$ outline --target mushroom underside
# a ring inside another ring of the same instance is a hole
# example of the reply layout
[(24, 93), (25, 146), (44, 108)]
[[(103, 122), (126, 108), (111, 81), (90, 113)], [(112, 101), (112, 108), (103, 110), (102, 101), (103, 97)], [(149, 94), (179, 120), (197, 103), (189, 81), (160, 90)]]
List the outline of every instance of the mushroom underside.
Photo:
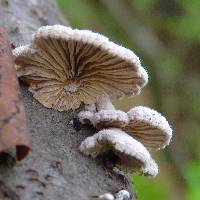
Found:
[(94, 147), (96, 148), (91, 148), (88, 153), (88, 155), (90, 155), (94, 157), (107, 157), (112, 163), (117, 165), (124, 166), (125, 169), (133, 171), (133, 169), (137, 171), (141, 169), (141, 167), (145, 167), (142, 165), (144, 165), (140, 160), (132, 156), (128, 155), (123, 152), (117, 150), (107, 141), (100, 141), (102, 142), (97, 144), (99, 145)]
[(150, 148), (154, 148), (158, 149), (163, 147), (163, 145), (165, 145), (168, 138), (166, 134), (156, 127), (154, 127), (146, 125), (146, 126), (142, 123), (138, 123), (129, 121), (129, 123), (124, 129), (127, 133), (139, 141), (147, 147)]
[(127, 125), (123, 130), (133, 137), (135, 138), (146, 146), (146, 147), (156, 149), (161, 149), (166, 147), (170, 142), (172, 135), (172, 130), (166, 118), (156, 111), (147, 107), (142, 106), (138, 106), (133, 108), (127, 113), (129, 119), (129, 123)]
[(99, 122), (94, 126), (98, 129), (109, 128), (121, 128), (125, 126), (126, 124), (125, 122), (117, 120), (113, 120), (107, 121), (108, 120), (103, 120)]
[(144, 174), (154, 176), (157, 174), (158, 168), (155, 162), (154, 162), (146, 148), (139, 142), (134, 139), (119, 129), (113, 129), (105, 129), (99, 132), (93, 136), (87, 138), (81, 143), (80, 147), (80, 151), (86, 155), (91, 155), (89, 156), (95, 157), (103, 155), (107, 155), (106, 152), (113, 152), (111, 153), (115, 156), (110, 158), (117, 158), (113, 160), (115, 160), (117, 164), (118, 164), (123, 167), (121, 168), (130, 171), (139, 171)]
[(34, 35), (31, 43), (32, 44), (16, 48), (13, 52), (18, 76), (22, 78), (31, 85), (29, 89), (37, 100), (45, 106), (49, 108), (53, 108), (61, 111), (78, 108), (81, 103), (88, 104), (95, 103), (100, 96), (107, 95), (116, 98), (126, 95), (131, 95), (137, 93), (146, 84), (146, 72), (142, 67), (137, 57), (130, 51), (111, 42), (105, 37), (90, 31), (74, 30), (58, 25), (40, 28)]

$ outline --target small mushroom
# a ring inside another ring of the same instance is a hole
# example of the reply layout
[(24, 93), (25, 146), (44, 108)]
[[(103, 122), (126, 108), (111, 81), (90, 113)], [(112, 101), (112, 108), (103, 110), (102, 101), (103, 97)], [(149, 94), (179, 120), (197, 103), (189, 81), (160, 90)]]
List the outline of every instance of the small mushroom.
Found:
[(128, 118), (127, 113), (124, 112), (120, 110), (116, 110), (114, 106), (111, 102), (109, 96), (103, 96), (99, 97), (96, 104), (97, 110), (98, 112), (94, 114), (93, 118), (92, 119), (92, 123), (97, 129), (108, 128), (114, 127), (115, 128), (121, 128), (125, 126), (128, 122)]
[(95, 104), (91, 104), (89, 105), (85, 105), (83, 109), (83, 110), (78, 113), (78, 117), (79, 121), (83, 124), (91, 124), (93, 120), (94, 116), (96, 112), (96, 108)]
[(170, 126), (165, 117), (164, 118), (161, 114), (154, 110), (147, 107), (140, 106), (132, 108), (128, 113), (127, 112), (129, 118), (129, 122), (128, 124), (123, 130), (149, 148), (159, 149), (164, 147), (169, 144), (172, 136), (172, 130)]
[(115, 200), (129, 200), (130, 198), (130, 193), (126, 190), (121, 190), (115, 194)]
[(152, 159), (150, 154), (146, 148), (139, 142), (132, 137), (130, 136), (120, 129), (115, 128), (111, 128), (109, 129), (105, 129), (100, 131), (94, 135), (85, 139), (81, 144), (80, 146), (80, 150), (83, 154), (94, 157), (101, 155), (108, 151), (113, 151), (114, 155), (118, 157), (118, 161), (119, 165), (123, 167), (125, 169), (130, 171), (134, 171), (135, 170), (140, 172), (145, 175), (152, 176), (156, 176), (158, 172), (158, 167), (154, 160)]
[(110, 193), (106, 193), (98, 196), (94, 196), (90, 197), (93, 199), (91, 200), (115, 200), (114, 196)]
[[(125, 126), (128, 122), (128, 118), (127, 113), (124, 112), (119, 110), (116, 110), (109, 97), (110, 96), (103, 96), (99, 97), (96, 103), (96, 105), (92, 104), (90, 105), (95, 106), (95, 109), (91, 110), (92, 109), (88, 109), (88, 106), (85, 106), (84, 110), (81, 111), (78, 115), (79, 121), (83, 124), (92, 124), (95, 128), (99, 129), (106, 128), (110, 128), (112, 127), (117, 128), (121, 128)], [(96, 112), (96, 108), (97, 106), (97, 110)]]
[(106, 193), (98, 196), (92, 196), (92, 199), (95, 200), (129, 200), (130, 198), (130, 193), (126, 190), (120, 190), (120, 191), (114, 194), (114, 195), (110, 193)]
[(29, 84), (29, 90), (40, 103), (49, 108), (53, 108), (60, 111), (79, 108), (81, 104), (94, 104), (100, 96), (108, 95), (112, 98), (116, 98), (127, 95), (137, 94), (147, 82), (148, 78), (147, 73), (141, 65), (139, 58), (131, 51), (112, 42), (106, 37), (88, 30), (79, 30), (59, 25), (47, 26), (39, 28), (33, 36), (30, 44), (16, 48), (13, 52), (18, 76)]

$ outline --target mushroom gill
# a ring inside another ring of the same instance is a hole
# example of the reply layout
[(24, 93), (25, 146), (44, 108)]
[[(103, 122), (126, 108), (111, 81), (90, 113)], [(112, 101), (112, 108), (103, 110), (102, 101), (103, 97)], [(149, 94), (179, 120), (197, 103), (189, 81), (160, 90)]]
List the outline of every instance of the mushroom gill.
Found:
[(146, 71), (142, 67), (138, 57), (131, 51), (110, 41), (104, 36), (90, 31), (73, 29), (59, 25), (47, 26), (39, 28), (33, 36), (30, 44), (16, 48), (13, 52), (18, 76), (29, 84), (29, 90), (38, 101), (48, 108), (53, 108), (61, 111), (78, 108), (82, 103), (87, 104), (95, 103), (98, 98), (103, 95), (108, 95), (112, 98), (117, 98), (126, 95), (130, 95), (138, 93), (148, 80)]

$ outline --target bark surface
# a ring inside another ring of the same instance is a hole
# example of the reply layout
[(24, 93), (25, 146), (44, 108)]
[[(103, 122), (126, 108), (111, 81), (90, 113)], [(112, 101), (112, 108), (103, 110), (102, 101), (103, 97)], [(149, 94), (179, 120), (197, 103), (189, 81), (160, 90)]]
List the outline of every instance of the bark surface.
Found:
[[(13, 163), (5, 159), (5, 155), (0, 156), (0, 200), (48, 200), (89, 200), (91, 195), (101, 194), (105, 192), (113, 192), (124, 187), (130, 191), (130, 183), (126, 184), (122, 177), (112, 174), (108, 174), (101, 159), (94, 159), (83, 156), (78, 149), (80, 142), (89, 135), (94, 134), (95, 130), (89, 127), (83, 127), (79, 130), (75, 129), (72, 123), (73, 118), (77, 117), (77, 111), (59, 112), (44, 107), (37, 102), (28, 91), (26, 86), (21, 85), (21, 89), (24, 102), (33, 144), (33, 152), (23, 161), (15, 164), (13, 168), (9, 166)], [(50, 24), (61, 24), (68, 25), (66, 21), (61, 16), (53, 0), (0, 0), (0, 25), (6, 29), (9, 35), (13, 46), (16, 46), (28, 43), (33, 32), (40, 26)]]

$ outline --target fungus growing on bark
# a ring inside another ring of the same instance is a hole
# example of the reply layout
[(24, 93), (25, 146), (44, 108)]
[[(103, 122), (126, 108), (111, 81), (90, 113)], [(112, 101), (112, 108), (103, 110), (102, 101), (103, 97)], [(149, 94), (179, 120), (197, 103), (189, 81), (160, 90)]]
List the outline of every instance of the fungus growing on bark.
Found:
[(110, 193), (106, 193), (98, 196), (92, 196), (92, 199), (95, 200), (130, 200), (130, 196), (131, 197), (129, 192), (126, 190), (120, 190), (120, 191), (114, 194), (114, 195)]
[(115, 194), (115, 200), (129, 200), (130, 198), (130, 193), (126, 190), (121, 190)]
[[(85, 107), (83, 111), (81, 111), (78, 115), (79, 121), (83, 124), (92, 124), (95, 128), (99, 129), (104, 128), (110, 128), (112, 127), (117, 128), (121, 128), (125, 126), (128, 122), (128, 117), (127, 113), (124, 112), (119, 110), (116, 110), (114, 106), (111, 102), (109, 97), (107, 96), (102, 96), (100, 97), (99, 97), (96, 103), (95, 108), (97, 107), (97, 111), (96, 109), (92, 111)], [(94, 106), (94, 104), (91, 105)]]
[(78, 117), (79, 121), (83, 124), (91, 124), (93, 120), (96, 110), (96, 108), (95, 104), (90, 104), (92, 105), (85, 105), (83, 109), (83, 110), (78, 113)]
[(114, 196), (110, 193), (106, 193), (98, 196), (92, 196), (92, 199), (95, 200), (115, 200)]
[(132, 171), (138, 171), (143, 174), (145, 175), (152, 176), (156, 176), (158, 172), (158, 167), (154, 160), (152, 159), (150, 154), (146, 148), (139, 142), (130, 136), (120, 129), (115, 128), (111, 128), (109, 129), (105, 129), (100, 131), (94, 135), (85, 139), (81, 144), (80, 146), (80, 150), (83, 154), (88, 155), (95, 157), (103, 154), (108, 151), (112, 151), (118, 158), (118, 164), (123, 167), (123, 169), (129, 170)]
[(104, 95), (108, 95), (112, 98), (117, 98), (126, 95), (130, 95), (138, 93), (142, 87), (146, 84), (148, 77), (146, 71), (141, 66), (139, 58), (131, 51), (110, 41), (107, 37), (101, 35), (87, 30), (78, 30), (59, 25), (45, 26), (38, 29), (32, 38), (31, 44), (16, 48), (13, 52), (18, 76), (29, 84), (29, 90), (40, 103), (49, 108), (53, 108), (60, 111), (79, 108), (82, 103), (87, 104), (95, 103), (100, 96)]
[(128, 118), (127, 113), (124, 112), (120, 110), (116, 110), (114, 106), (111, 102), (109, 97), (107, 96), (102, 96), (100, 97), (99, 97), (96, 104), (97, 110), (98, 112), (95, 113), (93, 119), (92, 118), (92, 123), (95, 127), (99, 129), (104, 128), (108, 128), (112, 127), (117, 128), (121, 128), (125, 126), (128, 122)]
[(170, 126), (165, 117), (164, 118), (161, 114), (154, 110), (147, 107), (140, 106), (132, 108), (128, 113), (127, 112), (129, 118), (129, 122), (127, 126), (123, 130), (132, 136), (146, 146), (146, 147), (151, 148), (159, 149), (164, 147), (169, 144), (172, 136), (172, 130)]

